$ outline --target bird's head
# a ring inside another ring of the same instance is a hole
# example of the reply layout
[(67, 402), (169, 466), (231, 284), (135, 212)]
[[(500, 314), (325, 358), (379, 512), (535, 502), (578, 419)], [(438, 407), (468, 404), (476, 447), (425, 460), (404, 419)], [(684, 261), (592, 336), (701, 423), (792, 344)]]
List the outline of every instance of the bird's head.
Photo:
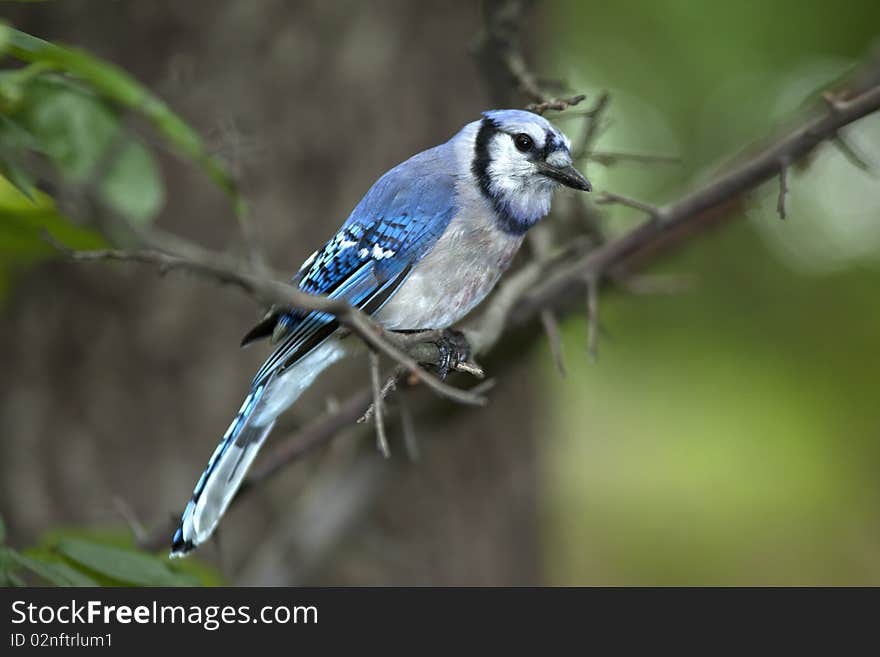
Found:
[(483, 194), (489, 199), (496, 209), (502, 229), (511, 234), (523, 234), (549, 212), (552, 192), (560, 185), (583, 191), (591, 191), (590, 182), (572, 166), (569, 139), (540, 115), (520, 110), (493, 110), (484, 112), (475, 136), (472, 171)]

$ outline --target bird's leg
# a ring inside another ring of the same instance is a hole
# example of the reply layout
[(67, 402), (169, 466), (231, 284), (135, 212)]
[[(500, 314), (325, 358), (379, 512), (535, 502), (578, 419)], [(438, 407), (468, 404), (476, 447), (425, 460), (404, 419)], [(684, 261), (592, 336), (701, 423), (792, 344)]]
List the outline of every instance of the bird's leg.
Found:
[(483, 378), (484, 374), (480, 368), (469, 361), (471, 348), (467, 340), (462, 332), (452, 329), (433, 330), (423, 329), (411, 329), (407, 330), (397, 330), (396, 333), (413, 336), (414, 335), (425, 334), (424, 345), (434, 345), (439, 353), (439, 357), (430, 351), (418, 353), (410, 351), (412, 355), (421, 363), (432, 367), (437, 370), (439, 377), (444, 380), (451, 371), (458, 370), (467, 372), (478, 378)]
[(468, 362), (470, 355), (470, 346), (463, 333), (460, 331), (452, 329), (444, 329), (441, 337), (436, 344), (440, 353), (440, 361), (437, 367), (439, 376), (441, 380), (445, 380), (451, 370), (455, 370), (460, 364)]

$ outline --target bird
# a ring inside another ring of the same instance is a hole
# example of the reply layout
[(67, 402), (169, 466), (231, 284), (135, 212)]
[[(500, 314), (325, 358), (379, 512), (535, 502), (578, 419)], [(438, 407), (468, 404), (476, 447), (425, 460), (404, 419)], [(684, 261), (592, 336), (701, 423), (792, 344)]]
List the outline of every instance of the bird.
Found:
[[(396, 331), (435, 329), (450, 331), (449, 343), (441, 346), (445, 371), (451, 359), (466, 359), (465, 348), (451, 328), (487, 296), (511, 262), (529, 230), (550, 212), (553, 193), (560, 186), (591, 192), (591, 183), (573, 165), (570, 140), (541, 115), (524, 110), (504, 109), (485, 111), (446, 142), (415, 155), (385, 173), (371, 187), (333, 237), (305, 261), (291, 282), (304, 292), (344, 300), (375, 318), (385, 329)], [(243, 345), (271, 336), (275, 348), (255, 376), (242, 405), (217, 446), (196, 485), (172, 539), (171, 557), (184, 556), (209, 539), (242, 483), (245, 474), (280, 414), (290, 407), (326, 368), (354, 351), (335, 317), (323, 312), (275, 308), (243, 338)]]

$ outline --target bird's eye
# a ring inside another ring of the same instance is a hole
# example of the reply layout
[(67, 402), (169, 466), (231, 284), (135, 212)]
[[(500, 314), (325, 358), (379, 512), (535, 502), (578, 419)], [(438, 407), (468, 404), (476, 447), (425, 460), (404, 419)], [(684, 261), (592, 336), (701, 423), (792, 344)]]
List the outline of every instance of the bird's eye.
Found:
[(534, 143), (533, 139), (528, 135), (524, 133), (520, 133), (514, 136), (514, 142), (516, 147), (519, 151), (524, 152), (529, 151), (533, 147)]

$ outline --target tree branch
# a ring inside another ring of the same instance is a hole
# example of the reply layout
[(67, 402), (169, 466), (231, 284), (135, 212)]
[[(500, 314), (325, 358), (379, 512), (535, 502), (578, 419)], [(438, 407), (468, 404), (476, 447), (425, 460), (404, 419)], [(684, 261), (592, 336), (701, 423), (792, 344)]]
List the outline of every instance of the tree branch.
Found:
[(653, 219), (658, 220), (663, 220), (663, 211), (655, 206), (621, 195), (610, 192), (603, 191), (594, 198), (594, 202), (599, 205), (606, 205), (617, 204), (626, 206), (644, 213)]
[(397, 343), (393, 333), (386, 331), (369, 316), (343, 300), (304, 293), (294, 285), (258, 276), (232, 266), (220, 255), (193, 252), (187, 258), (151, 250), (117, 250), (71, 251), (49, 236), (46, 240), (73, 260), (79, 262), (113, 261), (146, 263), (156, 267), (163, 273), (173, 270), (187, 271), (226, 284), (234, 285), (264, 305), (297, 308), (331, 314), (373, 349), (400, 363), (412, 377), (443, 397), (465, 404), (484, 405), (486, 400), (482, 397), (446, 384), (427, 371)]
[(526, 22), (524, 16), (534, 2), (530, 0), (486, 0), (484, 5), (485, 27), (477, 42), (476, 49), (481, 60), (493, 102), (505, 106), (511, 104), (508, 97), (512, 87), (531, 101), (525, 108), (540, 115), (549, 110), (561, 111), (578, 104), (586, 98), (582, 93), (568, 97), (551, 95), (546, 92), (538, 79), (527, 66), (521, 47), (521, 26)]
[[(592, 240), (573, 240), (566, 249), (552, 257), (533, 260), (506, 278), (486, 304), (482, 313), (464, 331), (475, 355), (488, 353), (508, 334), (544, 311), (562, 306), (587, 280), (597, 287), (608, 280), (617, 280), (620, 267), (638, 254), (669, 246), (676, 237), (691, 236), (683, 229), (713, 221), (718, 210), (730, 207), (745, 194), (779, 174), (781, 162), (789, 166), (806, 157), (822, 142), (835, 140), (841, 129), (880, 108), (880, 77), (873, 75), (857, 77), (847, 99), (835, 98), (831, 111), (821, 107), (764, 148), (740, 160), (739, 164), (708, 183), (663, 206), (656, 207), (615, 194), (605, 195), (607, 202), (620, 203), (647, 213), (651, 218), (623, 236), (592, 249)], [(368, 386), (331, 411), (316, 419), (292, 436), (280, 442), (252, 471), (236, 500), (283, 468), (353, 425), (365, 412), (374, 398), (373, 386)], [(201, 262), (193, 269), (171, 256), (158, 257), (152, 252), (140, 252), (136, 259), (156, 265), (167, 264), (196, 271), (204, 268), (210, 276), (294, 305), (299, 305), (295, 288), (287, 284), (267, 281), (254, 281), (250, 276)], [(362, 331), (368, 344), (381, 343), (384, 348), (389, 344), (374, 323), (351, 308), (340, 308), (318, 297), (311, 297), (303, 306), (333, 313), (355, 332)], [(405, 354), (406, 360), (396, 359), (411, 376), (423, 377), (426, 373)], [(162, 532), (153, 534), (145, 543), (149, 548), (161, 545), (169, 533), (162, 527)], [(413, 336), (397, 336), (398, 342), (390, 348), (398, 351), (412, 347)], [(102, 252), (106, 255), (86, 255), (83, 259), (114, 259), (119, 252)], [(477, 395), (485, 386), (474, 387), (471, 395)]]
[[(808, 155), (823, 141), (833, 139), (839, 130), (865, 116), (880, 109), (880, 83), (846, 100), (838, 100), (833, 112), (819, 111), (762, 150), (742, 160), (738, 166), (678, 200), (655, 209), (658, 219), (646, 222), (620, 238), (604, 244), (580, 259), (561, 266), (539, 278), (535, 276), (531, 286), (521, 282), (528, 290), (527, 297), (517, 309), (518, 318), (526, 318), (555, 301), (575, 282), (590, 276), (602, 277), (610, 270), (638, 252), (659, 244), (687, 225), (700, 222), (712, 210), (736, 200), (744, 194), (777, 175), (780, 161), (793, 163)], [(643, 211), (651, 207), (641, 203), (639, 209)], [(614, 200), (618, 202), (624, 197), (609, 195)]]
[(781, 220), (782, 219), (786, 219), (787, 214), (786, 207), (786, 197), (789, 190), (787, 177), (788, 169), (788, 162), (786, 161), (780, 162), (778, 175), (779, 183), (779, 188), (777, 202), (777, 212)]
[(393, 386), (394, 378), (391, 379), (392, 384), (386, 391), (384, 386), (381, 385), (379, 355), (375, 352), (371, 350), (369, 354), (370, 368), (370, 377), (373, 396), (373, 401), (372, 405), (374, 422), (375, 423), (377, 444), (380, 453), (386, 458), (390, 458), (390, 450), (384, 420), (384, 398), (390, 391)]

